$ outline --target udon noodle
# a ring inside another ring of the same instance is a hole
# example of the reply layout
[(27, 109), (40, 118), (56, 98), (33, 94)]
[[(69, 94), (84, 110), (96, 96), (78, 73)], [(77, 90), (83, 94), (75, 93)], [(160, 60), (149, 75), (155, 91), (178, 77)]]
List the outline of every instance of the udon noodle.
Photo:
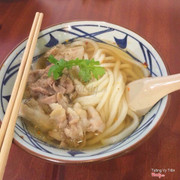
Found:
[[(89, 107), (93, 107), (96, 112), (95, 113), (94, 117), (100, 117), (101, 121), (97, 122), (97, 127), (99, 122), (101, 127), (100, 129), (90, 130), (88, 126), (83, 131), (83, 137), (75, 146), (66, 142), (60, 147), (70, 148), (85, 148), (100, 145), (98, 146), (103, 146), (119, 142), (120, 141), (129, 135), (136, 129), (141, 119), (128, 107), (125, 96), (125, 91), (126, 85), (130, 82), (150, 75), (149, 74), (148, 70), (140, 63), (136, 61), (126, 53), (114, 45), (106, 43), (98, 43), (89, 39), (80, 39), (62, 46), (64, 49), (68, 48), (68, 53), (61, 54), (65, 60), (69, 60), (74, 56), (80, 56), (74, 51), (74, 47), (80, 49), (81, 59), (93, 59), (100, 62), (100, 65), (106, 69), (106, 73), (102, 77), (97, 80), (93, 79), (88, 83), (82, 83), (76, 76), (72, 78), (73, 72), (69, 73), (77, 94), (74, 99), (71, 100), (67, 108), (72, 107), (82, 120), (81, 115), (77, 113), (76, 109), (74, 107), (78, 104), (87, 115), (86, 120), (91, 122), (93, 115), (89, 118), (90, 111)], [(49, 142), (49, 143), (59, 145), (62, 140), (55, 137), (55, 136), (48, 132), (48, 130), (43, 132), (42, 128), (39, 128), (41, 136), (38, 135), (35, 130), (29, 127), (30, 132), (42, 140)], [(36, 70), (46, 68), (47, 65), (46, 60), (49, 55), (54, 53), (57, 54), (54, 49), (50, 50), (33, 66)], [(36, 123), (31, 123), (31, 119), (27, 114), (31, 112), (25, 109), (23, 110), (23, 106), (26, 103), (22, 103), (20, 115), (26, 121), (24, 121), (27, 126), (32, 127), (36, 130)], [(52, 103), (44, 103), (49, 106), (44, 114), (46, 120), (52, 113), (54, 109)], [(31, 96), (25, 94), (24, 102), (31, 98)], [(79, 71), (75, 67), (73, 71)], [(66, 128), (71, 125), (65, 125)], [(68, 119), (66, 123), (70, 123)], [(41, 106), (44, 106), (41, 101)], [(67, 109), (66, 114), (67, 116), (68, 111)], [(62, 112), (58, 115), (61, 116)], [(68, 131), (72, 129), (69, 128)], [(64, 136), (66, 136), (66, 131)]]

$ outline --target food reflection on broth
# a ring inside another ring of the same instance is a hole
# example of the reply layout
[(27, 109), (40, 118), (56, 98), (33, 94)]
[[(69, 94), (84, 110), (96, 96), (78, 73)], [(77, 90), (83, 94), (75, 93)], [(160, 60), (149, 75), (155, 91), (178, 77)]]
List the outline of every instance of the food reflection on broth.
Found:
[[(127, 83), (150, 75), (146, 68), (120, 49), (104, 43), (98, 43), (89, 39), (80, 39), (66, 45), (59, 44), (48, 51), (33, 66), (28, 79), (26, 89), (19, 113), (29, 132), (41, 140), (60, 148), (89, 148), (95, 146), (102, 146), (112, 144), (118, 142), (133, 132), (137, 127), (139, 123), (139, 118), (128, 106), (125, 97), (125, 88)], [(98, 78), (100, 79), (93, 78), (88, 82), (83, 82), (78, 74), (81, 68), (75, 66), (70, 69), (64, 69), (62, 76), (55, 80), (52, 76), (48, 77), (48, 72), (52, 66), (47, 60), (50, 55), (52, 55), (58, 60), (63, 59), (67, 61), (78, 59), (85, 59), (90, 61), (93, 59), (100, 62), (100, 66), (105, 68), (105, 74)]]

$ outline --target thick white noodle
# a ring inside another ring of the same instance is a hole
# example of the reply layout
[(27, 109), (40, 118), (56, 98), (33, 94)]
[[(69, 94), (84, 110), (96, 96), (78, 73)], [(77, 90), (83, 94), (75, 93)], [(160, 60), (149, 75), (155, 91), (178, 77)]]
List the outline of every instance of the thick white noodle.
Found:
[(114, 67), (113, 72), (115, 80), (116, 81), (119, 73), (119, 69), (120, 63), (121, 62), (117, 61)]
[(70, 47), (81, 46), (85, 46), (85, 42), (83, 41), (77, 40), (79, 41), (75, 41), (70, 44), (72, 46)]
[(108, 68), (107, 70), (109, 77), (109, 82), (106, 90), (102, 98), (96, 108), (99, 112), (101, 108), (102, 108), (108, 97), (111, 92), (113, 83), (114, 83), (114, 79), (113, 74)]
[(128, 111), (128, 115), (132, 117), (133, 119), (131, 124), (121, 132), (118, 135), (110, 137), (106, 139), (101, 140), (102, 144), (104, 145), (113, 144), (118, 142), (123, 139), (129, 135), (136, 129), (139, 124), (139, 120), (136, 114), (129, 109)]
[(89, 39), (81, 39), (82, 41), (87, 42), (92, 45), (90, 46), (93, 46), (94, 50), (94, 52), (92, 56), (93, 58), (99, 48), (98, 44), (94, 41)]
[(95, 53), (93, 57), (95, 61), (99, 61), (99, 59), (103, 52), (103, 49), (98, 49)]
[(116, 59), (112, 56), (108, 56), (104, 58), (104, 61), (112, 61)]
[(106, 47), (109, 49), (107, 50), (106, 48), (106, 51), (109, 51), (109, 54), (113, 54), (113, 53), (120, 58), (122, 62), (125, 62), (136, 65), (137, 66), (143, 71), (145, 77), (148, 77), (149, 76), (149, 72), (147, 68), (145, 68), (142, 64), (137, 61), (136, 61), (131, 57), (123, 51), (119, 52), (115, 51), (115, 47), (110, 46), (103, 44), (101, 44), (101, 48)]
[(125, 100), (125, 98), (122, 99), (123, 103), (122, 107), (121, 112), (118, 118), (112, 126), (107, 128), (106, 129), (103, 133), (98, 136), (97, 136), (93, 138), (93, 137), (89, 140), (87, 144), (90, 145), (95, 144), (104, 138), (108, 137), (106, 136), (111, 136), (109, 137), (113, 136), (110, 134), (113, 134), (113, 132), (118, 130), (120, 125), (121, 125), (125, 118), (127, 114), (128, 108), (127, 104)]
[(108, 73), (106, 72), (104, 76), (98, 80), (96, 81), (91, 82), (88, 84), (86, 86), (87, 89), (92, 89), (94, 86), (94, 88), (98, 86), (100, 84), (106, 79), (108, 78)]
[[(116, 96), (113, 97), (113, 101), (109, 104), (109, 108), (111, 108), (110, 114), (109, 118), (107, 122), (107, 127), (111, 126), (117, 114), (118, 109), (118, 105), (121, 99), (124, 92), (124, 84), (122, 80), (122, 76), (120, 76), (121, 79), (117, 81), (119, 81), (116, 88), (115, 87), (115, 91), (117, 91)], [(110, 100), (111, 102), (111, 97)]]
[(105, 91), (106, 88), (109, 81), (109, 79), (105, 79), (107, 80), (103, 80), (105, 81), (103, 82), (98, 86), (96, 87), (94, 91), (96, 92)]
[(83, 96), (76, 99), (75, 102), (78, 102), (83, 105), (86, 106), (90, 105), (95, 106), (97, 105), (102, 97), (103, 93), (101, 92), (97, 93), (96, 93), (92, 95), (87, 96)]
[(101, 64), (102, 63), (105, 57), (105, 54), (101, 54), (101, 55), (98, 60)]
[(121, 124), (124, 120), (127, 115), (128, 110), (128, 106), (126, 101), (124, 97), (123, 96), (122, 103), (122, 108), (119, 110), (122, 112), (118, 113), (118, 117), (116, 121), (111, 125), (113, 126), (111, 126), (104, 132), (104, 136), (107, 136), (111, 134), (118, 129)]
[(104, 63), (100, 65), (103, 67), (106, 68), (111, 68), (115, 66), (115, 63)]
[(130, 64), (121, 64), (120, 69), (121, 70), (127, 68), (131, 69), (132, 71), (132, 65)]

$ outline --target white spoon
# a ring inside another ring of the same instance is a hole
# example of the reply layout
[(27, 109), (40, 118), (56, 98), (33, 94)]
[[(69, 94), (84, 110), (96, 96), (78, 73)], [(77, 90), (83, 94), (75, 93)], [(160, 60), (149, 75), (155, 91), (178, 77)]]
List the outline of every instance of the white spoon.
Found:
[(168, 94), (177, 90), (180, 90), (180, 74), (174, 74), (176, 75), (172, 75), (164, 77), (153, 77), (145, 78), (138, 80), (132, 82), (127, 85), (126, 90), (126, 96), (129, 107), (140, 116), (145, 115), (153, 106), (155, 104), (163, 97)]

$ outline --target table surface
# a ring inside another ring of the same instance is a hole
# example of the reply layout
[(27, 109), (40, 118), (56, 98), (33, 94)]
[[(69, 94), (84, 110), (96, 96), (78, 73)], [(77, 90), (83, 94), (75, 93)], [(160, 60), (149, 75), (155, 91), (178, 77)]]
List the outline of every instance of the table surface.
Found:
[[(0, 64), (13, 49), (18, 44), (28, 36), (35, 12), (39, 11), (44, 13), (42, 29), (58, 23), (75, 20), (94, 20), (107, 21), (127, 28), (139, 34), (153, 45), (167, 64), (170, 74), (180, 73), (180, 0), (128, 0), (124, 1), (118, 0), (55, 0), (0, 0)], [(162, 123), (156, 132), (147, 140), (133, 151), (121, 157), (103, 162), (98, 163), (75, 165), (60, 165), (51, 163), (33, 156), (24, 151), (14, 144), (12, 145), (4, 177), (4, 180), (51, 180), (64, 179), (68, 180), (75, 179), (81, 180), (104, 179), (124, 179), (122, 180), (141, 179), (145, 180), (158, 178), (152, 176), (151, 172), (164, 171), (160, 174), (165, 174), (165, 179), (172, 180), (177, 180), (180, 176), (180, 90), (171, 95), (171, 100), (169, 109)]]

